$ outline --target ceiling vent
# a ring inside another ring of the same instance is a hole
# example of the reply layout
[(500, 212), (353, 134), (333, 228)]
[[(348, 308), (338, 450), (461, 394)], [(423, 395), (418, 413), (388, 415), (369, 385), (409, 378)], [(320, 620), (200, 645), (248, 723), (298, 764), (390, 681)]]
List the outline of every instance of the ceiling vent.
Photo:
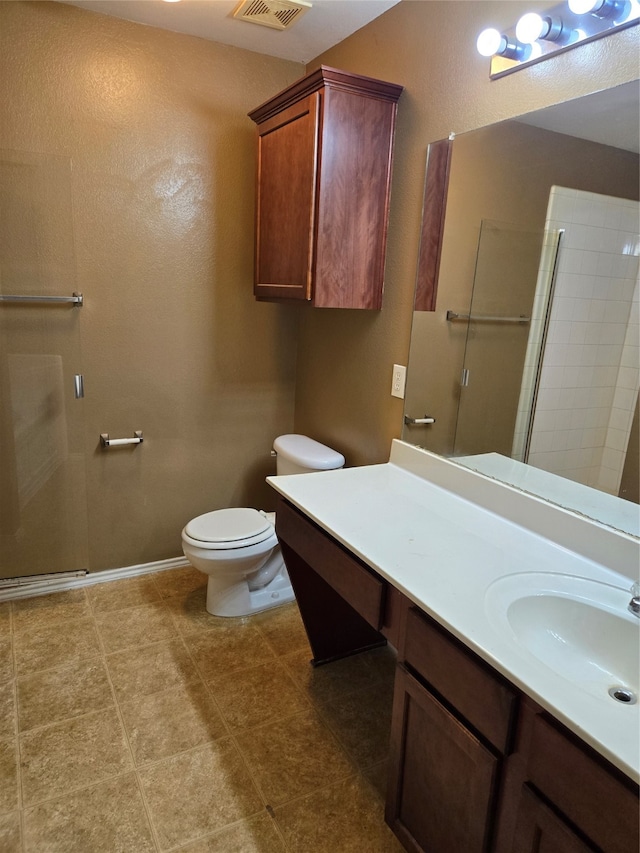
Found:
[(233, 14), (234, 18), (256, 24), (282, 30), (288, 29), (297, 21), (311, 8), (312, 4), (301, 0), (244, 0)]

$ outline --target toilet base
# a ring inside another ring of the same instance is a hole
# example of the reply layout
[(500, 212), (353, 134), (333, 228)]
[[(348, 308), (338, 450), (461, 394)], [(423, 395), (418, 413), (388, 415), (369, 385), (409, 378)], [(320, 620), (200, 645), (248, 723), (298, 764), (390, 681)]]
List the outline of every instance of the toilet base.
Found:
[(221, 587), (219, 582), (214, 578), (209, 576), (207, 587), (206, 609), (211, 615), (224, 617), (247, 616), (293, 601), (295, 597), (291, 583), (284, 562), (281, 569), (271, 582), (261, 589), (250, 590), (246, 580)]

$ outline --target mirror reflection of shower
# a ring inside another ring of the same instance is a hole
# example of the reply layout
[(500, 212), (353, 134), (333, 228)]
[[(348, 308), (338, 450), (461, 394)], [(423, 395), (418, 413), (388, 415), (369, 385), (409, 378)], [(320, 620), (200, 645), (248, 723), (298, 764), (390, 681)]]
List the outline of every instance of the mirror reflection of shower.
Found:
[[(530, 314), (524, 351), (522, 328), (471, 322), (464, 356), (470, 384), (461, 389), (454, 455), (482, 453), (489, 449), (476, 425), (480, 422), (491, 423), (491, 417), (478, 418), (478, 405), (486, 401), (482, 377), (486, 376), (485, 388), (496, 383), (497, 374), (505, 379), (500, 395), (501, 427), (491, 424), (493, 451), (501, 428), (510, 432), (511, 447), (500, 447), (500, 452), (538, 468), (611, 494), (638, 501), (624, 475), (628, 448), (633, 454), (632, 427), (637, 424), (638, 392), (640, 384), (638, 274), (639, 236), (639, 202), (552, 186), (534, 292), (506, 313), (524, 316), (528, 307)], [(470, 317), (486, 315), (489, 302), (485, 290), (496, 283), (491, 276), (482, 276), (485, 255), (494, 261), (501, 235), (507, 235), (512, 246), (534, 245), (535, 237), (526, 238), (517, 231), (483, 222)], [(514, 408), (513, 371), (521, 375), (519, 397)], [(520, 287), (532, 277), (524, 261), (518, 281)], [(479, 401), (474, 407), (466, 397)]]

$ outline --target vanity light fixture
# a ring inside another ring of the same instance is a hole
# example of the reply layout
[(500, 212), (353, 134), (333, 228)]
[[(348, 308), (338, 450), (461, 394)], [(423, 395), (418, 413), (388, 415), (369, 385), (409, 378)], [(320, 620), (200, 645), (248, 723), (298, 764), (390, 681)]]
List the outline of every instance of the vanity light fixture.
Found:
[(532, 12), (523, 15), (514, 26), (502, 31), (491, 27), (482, 31), (477, 40), (477, 48), (480, 54), (491, 58), (490, 78), (496, 78), (512, 72), (524, 66), (538, 62), (554, 54), (602, 37), (614, 31), (640, 24), (640, 0), (569, 0), (539, 14)]

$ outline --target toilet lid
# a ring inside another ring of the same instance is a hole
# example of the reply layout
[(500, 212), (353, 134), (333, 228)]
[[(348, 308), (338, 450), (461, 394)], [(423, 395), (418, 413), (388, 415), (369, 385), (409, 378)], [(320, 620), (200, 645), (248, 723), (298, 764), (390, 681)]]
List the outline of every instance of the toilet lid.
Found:
[(197, 517), (189, 522), (185, 528), (185, 533), (192, 539), (210, 543), (235, 542), (252, 539), (255, 544), (271, 535), (273, 528), (267, 519), (258, 510), (247, 508), (230, 508), (210, 512)]

